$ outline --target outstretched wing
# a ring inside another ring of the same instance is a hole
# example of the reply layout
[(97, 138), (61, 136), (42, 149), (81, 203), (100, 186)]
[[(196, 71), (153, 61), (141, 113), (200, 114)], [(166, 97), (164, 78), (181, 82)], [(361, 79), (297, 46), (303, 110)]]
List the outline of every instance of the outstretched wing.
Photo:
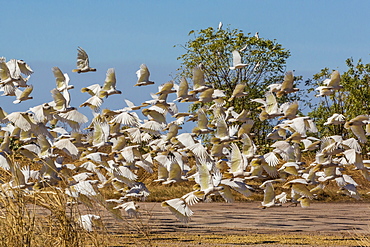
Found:
[(84, 49), (83, 49), (80, 47), (78, 47), (77, 62), (77, 67), (81, 69), (84, 68), (89, 67), (89, 59), (87, 54)]

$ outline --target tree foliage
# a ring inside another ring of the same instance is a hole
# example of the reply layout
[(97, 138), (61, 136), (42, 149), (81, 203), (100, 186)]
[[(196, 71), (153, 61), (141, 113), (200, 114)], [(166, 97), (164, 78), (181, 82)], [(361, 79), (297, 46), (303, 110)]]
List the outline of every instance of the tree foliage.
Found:
[[(347, 138), (351, 133), (346, 130), (342, 125), (329, 126), (324, 124), (328, 117), (332, 116), (334, 113), (343, 114), (347, 121), (354, 118), (359, 115), (366, 115), (370, 113), (370, 64), (364, 64), (361, 59), (356, 63), (354, 63), (353, 58), (346, 59), (347, 71), (342, 73), (340, 83), (343, 87), (341, 90), (337, 91), (332, 95), (320, 97), (319, 101), (313, 106), (313, 110), (309, 114), (316, 122), (320, 135), (342, 135)], [(328, 68), (324, 68), (318, 73), (313, 76), (313, 80), (310, 89), (308, 89), (309, 92), (313, 91), (316, 87), (322, 85), (323, 80), (329, 77), (332, 71)]]
[[(223, 89), (230, 96), (237, 82), (246, 82), (257, 89), (264, 86), (263, 82), (267, 82), (272, 77), (281, 76), (285, 68), (286, 59), (289, 57), (290, 53), (274, 40), (270, 40), (251, 36), (249, 32), (246, 36), (241, 30), (235, 29), (218, 29), (216, 30), (211, 27), (198, 31), (192, 31), (188, 34), (195, 36), (185, 44), (186, 53), (177, 58), (183, 61), (181, 69), (185, 75), (190, 75), (193, 67), (201, 63), (203, 65), (207, 80), (211, 84), (216, 88)], [(232, 70), (228, 67), (232, 64), (232, 50), (238, 50), (242, 57), (244, 63), (249, 65), (241, 70)]]
[[(260, 104), (249, 101), (255, 98), (263, 98), (268, 86), (273, 83), (281, 83), (284, 77), (284, 73), (286, 69), (286, 61), (291, 53), (274, 40), (261, 38), (251, 35), (251, 33), (245, 34), (241, 30), (235, 29), (215, 29), (210, 27), (199, 31), (192, 30), (188, 34), (193, 37), (182, 47), (187, 51), (177, 59), (181, 60), (180, 76), (192, 78), (192, 68), (200, 64), (205, 74), (206, 83), (211, 85), (217, 89), (223, 90), (226, 95), (226, 100), (230, 97), (235, 87), (239, 83), (246, 83), (245, 91), (249, 94), (245, 97), (237, 98), (227, 103), (225, 107), (234, 107), (234, 110), (239, 113), (244, 109), (250, 111), (250, 115), (255, 121), (255, 131), (258, 137), (257, 143), (264, 142), (264, 137), (271, 126), (267, 121), (261, 122), (258, 118)], [(242, 58), (242, 62), (249, 65), (241, 69), (233, 70), (229, 68), (232, 64), (232, 51), (238, 50)], [(190, 110), (194, 111), (204, 104), (193, 104)], [(286, 96), (280, 99), (283, 103), (287, 100)], [(298, 95), (289, 95), (290, 100)]]

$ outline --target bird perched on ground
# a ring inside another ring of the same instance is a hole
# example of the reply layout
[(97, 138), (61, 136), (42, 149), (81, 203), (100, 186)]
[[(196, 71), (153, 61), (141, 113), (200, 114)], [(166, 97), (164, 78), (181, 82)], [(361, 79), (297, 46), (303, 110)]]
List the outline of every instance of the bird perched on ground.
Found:
[(89, 58), (85, 50), (80, 47), (78, 47), (77, 62), (77, 69), (73, 69), (72, 72), (83, 73), (89, 72), (92, 71), (96, 71), (96, 68), (91, 68), (89, 65)]

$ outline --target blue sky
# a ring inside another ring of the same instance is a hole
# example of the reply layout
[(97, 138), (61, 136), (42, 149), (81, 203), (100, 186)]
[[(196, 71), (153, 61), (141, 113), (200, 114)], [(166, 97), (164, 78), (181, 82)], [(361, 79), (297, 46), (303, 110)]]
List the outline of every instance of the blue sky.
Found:
[[(1, 105), (8, 112), (22, 110), (52, 100), (50, 92), (55, 86), (55, 81), (50, 68), (57, 66), (71, 77), (71, 84), (75, 85), (72, 94), (71, 106), (78, 106), (89, 97), (80, 93), (80, 88), (97, 83), (103, 84), (107, 69), (112, 67), (116, 69), (117, 81), (117, 88), (122, 91), (123, 95), (114, 95), (105, 100), (103, 107), (118, 109), (126, 106), (122, 99), (127, 98), (137, 104), (150, 98), (149, 93), (157, 91), (157, 86), (171, 79), (180, 65), (176, 58), (184, 52), (183, 48), (174, 45), (183, 44), (189, 40), (188, 31), (193, 30), (200, 30), (211, 26), (216, 28), (220, 20), (225, 25), (254, 34), (257, 30), (262, 38), (275, 39), (292, 53), (288, 61), (288, 70), (295, 70), (295, 74), (308, 78), (324, 67), (345, 71), (345, 59), (352, 57), (356, 60), (362, 58), (364, 62), (369, 63), (370, 43), (370, 29), (368, 28), (370, 1), (221, 1), (217, 0), (209, 1), (80, 1), (41, 1), (0, 1), (2, 17), (0, 24), (1, 31), (0, 56), (25, 60), (35, 72), (31, 77), (29, 83), (34, 85), (33, 99), (17, 105), (12, 105), (13, 97), (1, 97)], [(89, 54), (91, 66), (99, 70), (95, 73), (76, 75), (71, 72), (76, 63), (77, 46), (83, 47)], [(133, 88), (137, 78), (135, 73), (141, 63), (147, 64), (151, 73), (151, 79), (156, 82), (156, 86), (141, 88)]]

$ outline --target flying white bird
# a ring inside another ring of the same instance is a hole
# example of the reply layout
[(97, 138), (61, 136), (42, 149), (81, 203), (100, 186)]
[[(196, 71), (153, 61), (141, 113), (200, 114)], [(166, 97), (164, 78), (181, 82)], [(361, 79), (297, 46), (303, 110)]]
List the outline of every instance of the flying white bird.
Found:
[(62, 91), (65, 89), (73, 89), (74, 87), (73, 85), (69, 85), (70, 78), (69, 77), (67, 73), (65, 73), (63, 74), (61, 70), (57, 67), (53, 67), (52, 70), (53, 73), (56, 80), (56, 85), (57, 90)]
[(248, 95), (248, 93), (244, 91), (246, 84), (244, 83), (240, 83), (236, 85), (233, 91), (232, 96), (227, 100), (230, 102), (235, 98), (243, 97)]
[(206, 85), (205, 82), (205, 77), (204, 72), (202, 69), (202, 64), (198, 64), (200, 65), (194, 67), (192, 71), (193, 73), (193, 79), (192, 77), (193, 83), (193, 90), (190, 91), (189, 94), (194, 94), (205, 91), (206, 90), (212, 87)]
[(89, 64), (89, 58), (85, 50), (80, 47), (78, 47), (77, 62), (77, 69), (73, 69), (72, 72), (83, 73), (84, 73), (92, 71), (96, 71), (96, 68), (91, 68)]
[(106, 77), (104, 84), (99, 93), (99, 97), (104, 98), (102, 97), (107, 97), (110, 95), (117, 94), (121, 94), (122, 92), (116, 89), (116, 77), (114, 68), (111, 68), (107, 70)]
[(26, 100), (33, 99), (33, 97), (32, 96), (28, 96), (32, 93), (33, 89), (33, 86), (31, 85), (29, 85), (22, 91), (18, 88), (15, 89), (16, 98), (18, 98), (12, 103), (17, 104), (21, 102)]
[(136, 74), (138, 78), (137, 83), (133, 86), (142, 86), (154, 84), (154, 82), (149, 80), (150, 73), (148, 68), (145, 64), (141, 64), (140, 68), (136, 73)]
[(284, 95), (298, 91), (300, 90), (298, 88), (294, 88), (293, 81), (294, 83), (294, 76), (292, 71), (287, 71), (289, 72), (286, 72), (283, 83), (281, 84), (281, 88), (276, 92), (276, 96), (280, 98), (281, 97)]
[(242, 63), (242, 61), (241, 56), (237, 50), (235, 50), (232, 52), (233, 56), (233, 66), (228, 68), (232, 69), (230, 70), (240, 69), (245, 67), (249, 65), (247, 64)]
[(331, 117), (330, 116), (324, 124), (325, 125), (333, 125), (344, 124), (345, 122), (345, 118), (342, 114), (334, 113)]
[(176, 198), (174, 199), (167, 200), (163, 202), (162, 202), (161, 206), (165, 208), (168, 208), (174, 216), (182, 222), (184, 223), (188, 223), (190, 220), (190, 218), (193, 214), (193, 212), (189, 207), (184, 198)]
[(93, 231), (93, 227), (101, 224), (101, 217), (97, 215), (89, 214), (85, 214), (87, 215), (81, 215), (79, 220), (78, 222), (82, 228), (89, 232)]

